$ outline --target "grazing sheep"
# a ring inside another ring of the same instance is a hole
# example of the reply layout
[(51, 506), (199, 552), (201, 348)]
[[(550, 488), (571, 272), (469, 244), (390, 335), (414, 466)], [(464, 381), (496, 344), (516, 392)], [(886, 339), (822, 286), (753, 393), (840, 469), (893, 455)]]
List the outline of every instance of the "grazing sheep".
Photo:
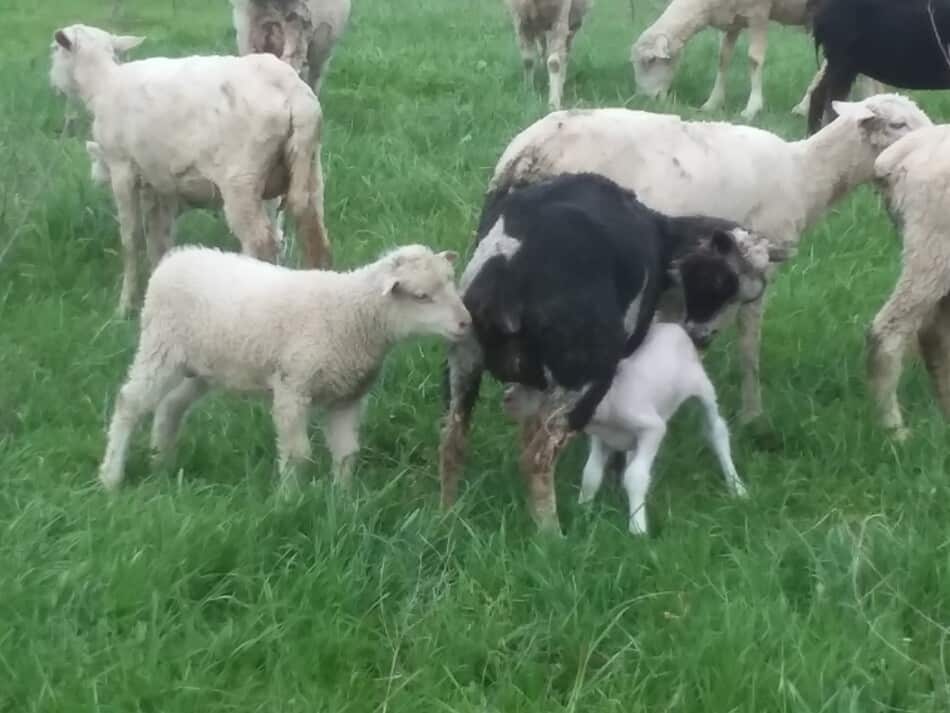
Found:
[(868, 334), (868, 365), (870, 388), (878, 407), (883, 425), (902, 440), (908, 433), (904, 427), (897, 396), (903, 354), (909, 342), (915, 335), (942, 412), (950, 419), (950, 241), (950, 213), (950, 125), (940, 125), (914, 132), (884, 151), (875, 163), (877, 182), (885, 197), (891, 214), (902, 235), (903, 249), (901, 274), (890, 297), (875, 317)]
[(619, 361), (637, 348), (647, 333), (661, 295), (676, 288), (684, 292), (686, 329), (697, 342), (709, 341), (724, 313), (741, 301), (757, 299), (764, 290), (768, 256), (763, 239), (730, 222), (702, 217), (669, 218), (642, 205), (633, 194), (606, 178), (591, 174), (562, 175), (533, 185), (488, 194), (477, 232), (478, 246), (460, 281), (464, 301), (472, 317), (474, 330), (449, 350), (447, 382), (448, 409), (441, 437), (440, 462), (443, 507), (455, 502), (471, 417), (485, 369), (500, 382), (523, 384), (542, 395), (536, 413), (522, 423), (521, 467), (528, 489), (530, 512), (541, 529), (559, 528), (553, 483), (558, 454), (574, 434), (585, 427), (610, 385)]
[[(666, 432), (666, 425), (685, 400), (695, 397), (703, 404), (708, 437), (723, 470), (728, 488), (733, 495), (744, 496), (746, 491), (732, 460), (728, 426), (720, 415), (715, 389), (704, 369), (698, 351), (683, 328), (678, 324), (656, 323), (651, 326), (643, 342), (631, 355), (620, 361), (609, 390), (600, 402), (584, 431), (590, 436), (590, 453), (584, 469), (579, 503), (592, 501), (601, 486), (605, 469), (612, 451), (626, 452), (626, 461), (623, 482), (628, 495), (630, 512), (629, 531), (636, 535), (648, 533), (645, 502), (650, 486), (652, 466)], [(541, 393), (519, 385), (511, 385), (506, 388), (504, 402), (509, 414), (520, 421), (531, 416), (540, 406)]]
[(136, 227), (143, 215), (152, 265), (173, 242), (172, 233), (176, 214), (188, 207), (222, 205), (229, 226), (245, 253), (273, 261), (278, 249), (278, 232), (267, 213), (265, 201), (284, 195), (305, 249), (308, 267), (329, 265), (329, 245), (323, 219), (323, 183), (320, 156), (321, 109), (313, 91), (286, 65), (272, 56), (153, 58), (118, 65), (114, 52), (136, 46), (143, 38), (115, 36), (94, 27), (76, 25), (55, 31), (51, 75), (52, 84), (79, 97), (94, 116), (93, 137), (100, 163), (106, 168), (117, 206), (124, 264), (119, 314), (127, 315), (137, 290)]
[(825, 116), (834, 116), (833, 101), (846, 97), (859, 72), (891, 86), (908, 89), (942, 89), (950, 87), (950, 60), (946, 51), (950, 40), (950, 0), (818, 0), (814, 2), (812, 26), (816, 49), (823, 51), (827, 64), (826, 70), (812, 93), (808, 117), (808, 129), (811, 134), (819, 129)]
[[(754, 118), (763, 107), (763, 74), (769, 21), (774, 21), (787, 26), (806, 27), (809, 21), (808, 0), (672, 0), (660, 17), (641, 34), (631, 49), (631, 59), (639, 92), (652, 97), (663, 95), (669, 90), (682, 50), (691, 38), (706, 27), (713, 27), (723, 32), (720, 47), (717, 72), (713, 88), (702, 109), (706, 111), (717, 111), (724, 103), (726, 74), (739, 36), (744, 28), (749, 30), (750, 92), (747, 104), (741, 115), (746, 121)], [(794, 112), (804, 114), (810, 94), (822, 74), (820, 69)]]
[(239, 54), (262, 53), (273, 54), (292, 66), (318, 94), (334, 48), (346, 29), (351, 7), (351, 0), (231, 0), (233, 18)]
[(560, 110), (569, 56), (575, 34), (581, 27), (584, 18), (594, 0), (505, 0), (511, 13), (524, 69), (524, 82), (529, 89), (533, 87), (535, 63), (538, 54), (545, 58), (548, 73), (549, 91), (549, 107)]
[[(489, 185), (489, 194), (522, 183), (530, 183), (565, 172), (588, 171), (604, 175), (636, 193), (645, 204), (668, 215), (708, 215), (731, 220), (768, 239), (771, 254), (793, 253), (802, 233), (817, 222), (826, 209), (858, 185), (873, 179), (874, 160), (882, 150), (913, 130), (932, 123), (912, 101), (899, 95), (881, 95), (854, 103), (837, 103), (844, 116), (807, 140), (790, 142), (764, 130), (724, 123), (684, 121), (678, 116), (619, 109), (557, 112), (539, 120), (515, 137), (501, 156)], [(742, 420), (749, 421), (762, 413), (759, 379), (759, 352), (764, 299), (739, 308), (739, 346), (742, 372)]]
[(311, 448), (306, 429), (312, 402), (327, 408), (326, 434), (332, 456), (335, 481), (346, 485), (351, 477), (363, 401), (393, 344), (415, 335), (440, 335), (448, 339), (460, 339), (471, 321), (453, 283), (454, 252), (436, 253), (418, 244), (395, 249), (374, 263), (349, 272), (287, 269), (233, 253), (193, 247), (175, 249), (164, 258), (151, 277), (146, 294), (139, 345), (129, 376), (117, 399), (99, 479), (106, 488), (115, 489), (121, 483), (131, 435), (141, 418), (154, 411), (151, 446), (159, 457), (170, 455), (187, 408), (211, 387), (271, 394), (282, 488), (294, 485), (294, 468), (310, 458)]

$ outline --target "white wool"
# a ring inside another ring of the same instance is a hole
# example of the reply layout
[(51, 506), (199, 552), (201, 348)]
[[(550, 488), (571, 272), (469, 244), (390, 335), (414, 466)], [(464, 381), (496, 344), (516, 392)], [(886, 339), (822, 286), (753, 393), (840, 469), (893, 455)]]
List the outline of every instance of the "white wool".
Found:
[(117, 37), (93, 27), (76, 25), (57, 31), (51, 73), (53, 85), (79, 96), (94, 116), (93, 133), (100, 178), (108, 173), (118, 211), (125, 263), (120, 313), (128, 313), (136, 287), (135, 230), (142, 212), (151, 256), (158, 258), (171, 243), (174, 217), (186, 207), (223, 205), (228, 223), (246, 253), (273, 260), (277, 250), (277, 233), (265, 210), (265, 200), (284, 195), (297, 224), (298, 237), (308, 250), (308, 266), (328, 264), (328, 244), (323, 223), (323, 188), (319, 152), (322, 115), (314, 93), (289, 67), (272, 56), (156, 58), (117, 64), (114, 52), (136, 45), (142, 38)]
[[(733, 221), (766, 238), (775, 257), (793, 254), (803, 231), (813, 225), (834, 202), (873, 177), (874, 161), (881, 151), (911, 131), (932, 124), (925, 114), (910, 100), (899, 95), (879, 95), (860, 102), (836, 102), (839, 118), (806, 140), (790, 142), (762, 129), (725, 123), (684, 121), (680, 117), (618, 108), (555, 112), (534, 123), (514, 138), (499, 160), (488, 191), (520, 181), (534, 181), (560, 173), (589, 171), (604, 175), (626, 188), (633, 190), (646, 205), (668, 215), (707, 215)], [(740, 353), (743, 371), (743, 417), (750, 420), (762, 413), (758, 381), (758, 358), (763, 300), (758, 300), (739, 309)]]
[[(681, 325), (659, 322), (652, 326), (645, 339), (633, 354), (620, 362), (609, 390), (598, 405), (585, 430), (591, 441), (590, 455), (584, 468), (580, 502), (584, 503), (593, 499), (600, 487), (610, 451), (626, 452), (626, 465), (623, 478), (628, 495), (630, 511), (630, 532), (643, 535), (647, 530), (645, 503), (651, 480), (651, 468), (665, 434), (667, 423), (687, 399), (696, 398), (702, 402), (706, 419), (707, 435), (723, 470), (729, 490), (736, 495), (745, 495), (745, 489), (732, 461), (728, 428), (719, 412), (714, 388), (704, 369), (698, 352)], [(538, 394), (519, 387), (509, 387), (506, 393), (506, 404), (510, 412), (522, 418), (535, 407)]]
[(464, 334), (471, 321), (454, 285), (452, 265), (454, 253), (437, 253), (418, 245), (399, 248), (374, 263), (349, 272), (291, 270), (242, 255), (195, 247), (175, 249), (162, 260), (150, 279), (142, 315), (142, 329), (136, 357), (116, 405), (100, 479), (108, 488), (116, 487), (122, 479), (129, 437), (139, 419), (155, 409), (154, 449), (165, 454), (171, 449), (186, 407), (210, 387), (272, 394), (282, 472), (309, 457), (305, 418), (311, 402), (327, 407), (331, 432), (328, 436), (338, 479), (348, 477), (344, 461), (354, 453), (361, 403), (392, 345), (412, 335), (432, 334), (455, 340)]
[(944, 414), (950, 418), (950, 268), (950, 169), (950, 125), (939, 125), (913, 132), (881, 153), (875, 164), (877, 182), (900, 231), (903, 245), (901, 274), (890, 297), (875, 317), (868, 334), (868, 362), (870, 386), (884, 426), (901, 438), (907, 435), (897, 397), (903, 355), (910, 340), (916, 338), (940, 406)]

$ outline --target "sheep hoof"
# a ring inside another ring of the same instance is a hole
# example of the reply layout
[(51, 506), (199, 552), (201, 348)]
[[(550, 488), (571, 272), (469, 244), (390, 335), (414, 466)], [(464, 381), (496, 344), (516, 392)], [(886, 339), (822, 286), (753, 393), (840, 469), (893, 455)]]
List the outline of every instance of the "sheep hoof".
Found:
[(890, 432), (891, 438), (898, 443), (903, 443), (910, 437), (910, 430), (902, 426), (890, 428)]
[(641, 522), (636, 518), (631, 518), (629, 524), (629, 530), (630, 534), (639, 537), (647, 536), (646, 521)]
[(808, 109), (806, 104), (799, 104), (794, 107), (791, 111), (792, 115), (803, 116), (807, 116), (807, 109)]
[(721, 102), (712, 100), (708, 100), (700, 107), (700, 111), (705, 112), (713, 112), (718, 111), (721, 107)]
[(743, 120), (748, 121), (752, 121), (756, 117), (760, 110), (758, 107), (752, 107), (750, 108), (746, 108), (740, 115)]

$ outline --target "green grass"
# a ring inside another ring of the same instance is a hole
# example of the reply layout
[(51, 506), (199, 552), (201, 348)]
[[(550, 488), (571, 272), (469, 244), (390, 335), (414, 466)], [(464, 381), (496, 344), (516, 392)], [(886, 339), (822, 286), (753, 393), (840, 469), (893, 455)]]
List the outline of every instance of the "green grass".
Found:
[[(451, 711), (941, 712), (950, 709), (947, 646), (950, 624), (949, 439), (919, 366), (910, 368), (901, 391), (914, 436), (903, 446), (892, 445), (873, 424), (863, 373), (863, 334), (899, 270), (899, 244), (874, 192), (860, 189), (805, 237), (799, 255), (777, 278), (765, 324), (763, 374), (767, 422), (734, 434), (735, 458), (753, 496), (743, 504), (728, 499), (714, 459), (697, 434), (697, 410), (678, 416), (656, 466), (658, 480), (649, 502), (654, 535), (637, 541), (626, 534), (625, 500), (618, 488), (606, 488), (589, 512), (574, 505), (585, 449), (576, 442), (561, 463), (558, 490), (565, 540), (536, 538), (525, 511), (512, 427), (501, 417), (493, 384), (477, 413), (463, 499), (451, 515), (439, 512), (436, 458), (443, 346), (432, 340), (404, 346), (390, 359), (367, 409), (356, 498), (341, 497), (327, 486), (328, 457), (320, 442), (312, 471), (317, 483), (296, 505), (274, 501), (273, 431), (264, 402), (223, 395), (209, 398), (192, 414), (174, 467), (149, 473), (143, 434), (135, 441), (128, 485), (117, 497), (107, 497), (94, 481), (111, 404), (135, 348), (136, 324), (113, 320), (120, 272), (117, 230), (109, 195), (91, 184), (81, 138), (59, 139), (64, 103), (47, 88), (47, 48), (53, 28), (77, 20), (150, 36), (134, 56), (232, 50), (227, 3), (130, 1), (115, 24), (103, 0), (0, 1), (0, 712)], [(511, 136), (543, 113), (546, 90), (523, 92), (513, 34), (500, 0), (354, 0), (354, 14), (324, 90), (328, 225), (339, 266), (362, 264), (388, 246), (415, 241), (466, 251), (490, 169)], [(668, 104), (632, 98), (628, 43), (660, 9), (643, 3), (632, 23), (628, 0), (599, 0), (571, 58), (566, 100), (571, 106), (623, 105), (694, 113), (712, 86), (716, 38), (708, 32), (691, 45)], [(813, 50), (803, 34), (774, 28), (771, 35), (763, 125), (790, 137), (803, 135), (803, 122), (789, 115), (815, 69)], [(737, 413), (739, 379), (732, 334), (726, 334), (707, 358), (727, 415)], [(180, 223), (180, 240), (237, 248), (217, 214), (195, 212)], [(735, 117), (749, 92), (742, 47), (734, 64), (725, 117)], [(950, 106), (937, 94), (920, 98), (937, 121)]]

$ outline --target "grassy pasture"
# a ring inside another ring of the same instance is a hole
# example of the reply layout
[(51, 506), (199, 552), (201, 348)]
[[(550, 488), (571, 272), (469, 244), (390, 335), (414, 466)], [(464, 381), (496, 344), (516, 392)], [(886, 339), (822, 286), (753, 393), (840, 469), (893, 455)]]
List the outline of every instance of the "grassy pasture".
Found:
[[(574, 503), (585, 448), (576, 442), (562, 461), (558, 490), (565, 540), (535, 538), (524, 508), (512, 429), (497, 410), (497, 386), (489, 385), (477, 416), (462, 502), (450, 516), (438, 511), (436, 458), (442, 346), (430, 340), (406, 346), (390, 359), (372, 398), (364, 428), (357, 498), (341, 497), (325, 485), (329, 462), (322, 444), (315, 451), (315, 484), (298, 504), (279, 504), (271, 496), (275, 448), (266, 403), (216, 394), (192, 413), (173, 467), (149, 473), (144, 428), (133, 448), (128, 488), (109, 498), (94, 483), (111, 403), (135, 347), (136, 323), (113, 320), (121, 268), (111, 197), (91, 184), (81, 138), (59, 139), (64, 103), (47, 87), (48, 47), (53, 28), (79, 20), (150, 38), (132, 56), (232, 51), (231, 17), (226, 2), (127, 0), (114, 23), (106, 0), (0, 1), (0, 709), (4, 713), (190, 711), (451, 711), (942, 712), (950, 709), (946, 648), (950, 624), (950, 441), (919, 366), (910, 369), (901, 389), (913, 438), (895, 447), (873, 425), (863, 377), (863, 334), (899, 270), (899, 244), (875, 193), (860, 189), (804, 238), (799, 256), (777, 279), (766, 320), (763, 362), (767, 423), (734, 432), (735, 460), (753, 495), (745, 504), (727, 499), (714, 458), (697, 434), (698, 409), (681, 413), (661, 453), (650, 508), (654, 536), (636, 541), (627, 535), (623, 492), (608, 486), (589, 512)], [(488, 172), (510, 137), (544, 112), (544, 84), (531, 97), (522, 90), (514, 37), (500, 0), (355, 0), (351, 26), (333, 62), (323, 93), (328, 224), (339, 266), (364, 263), (389, 246), (414, 241), (466, 251)], [(572, 55), (565, 101), (574, 106), (625, 105), (694, 114), (712, 85), (717, 37), (707, 32), (690, 46), (670, 103), (654, 104), (633, 96), (627, 56), (630, 40), (660, 11), (656, 3), (598, 0)], [(773, 27), (766, 72), (767, 111), (757, 122), (790, 138), (803, 135), (803, 120), (789, 115), (816, 67), (805, 35)], [(738, 377), (732, 334), (726, 334), (707, 357), (727, 416), (738, 411)], [(179, 240), (236, 248), (218, 215), (194, 212), (180, 222)], [(734, 64), (725, 118), (736, 116), (749, 92), (743, 41)], [(950, 100), (934, 93), (918, 97), (936, 121), (947, 115)]]

